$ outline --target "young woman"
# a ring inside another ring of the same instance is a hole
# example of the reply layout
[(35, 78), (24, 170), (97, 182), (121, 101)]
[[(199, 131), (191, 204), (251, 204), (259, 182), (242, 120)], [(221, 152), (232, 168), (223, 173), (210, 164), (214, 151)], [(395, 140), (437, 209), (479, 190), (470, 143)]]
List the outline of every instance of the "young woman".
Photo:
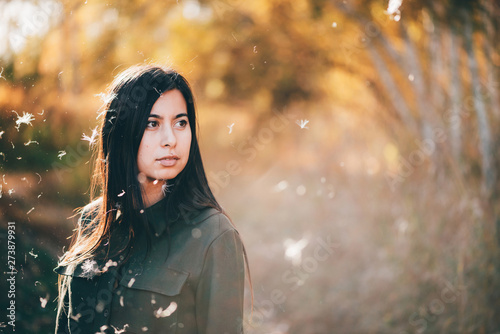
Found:
[(71, 246), (54, 270), (59, 274), (59, 298), (57, 314), (56, 333), (214, 333), (243, 333), (243, 300), (246, 254), (240, 236), (215, 199), (208, 185), (197, 141), (195, 105), (191, 90), (186, 80), (179, 73), (156, 66), (144, 65), (132, 67), (119, 74), (111, 86), (101, 127), (95, 173), (90, 193), (100, 192), (82, 211)]

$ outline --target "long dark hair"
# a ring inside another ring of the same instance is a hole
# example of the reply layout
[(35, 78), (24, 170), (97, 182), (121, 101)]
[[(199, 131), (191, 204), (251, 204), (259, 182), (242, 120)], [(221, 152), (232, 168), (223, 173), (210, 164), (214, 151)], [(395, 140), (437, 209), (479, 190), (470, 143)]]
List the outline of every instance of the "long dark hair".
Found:
[[(71, 246), (58, 265), (75, 265), (95, 256), (97, 251), (107, 247), (106, 258), (129, 251), (135, 241), (135, 235), (141, 231), (146, 231), (148, 252), (151, 244), (150, 230), (146, 215), (140, 213), (144, 208), (141, 186), (137, 177), (139, 173), (137, 162), (137, 154), (147, 123), (151, 109), (162, 93), (176, 89), (181, 92), (186, 102), (188, 118), (191, 130), (191, 143), (188, 161), (184, 169), (172, 180), (168, 180), (166, 210), (169, 221), (189, 221), (191, 214), (203, 208), (213, 208), (224, 213), (211, 191), (205, 174), (197, 138), (197, 124), (194, 98), (190, 87), (186, 79), (174, 70), (154, 65), (140, 65), (131, 67), (120, 73), (110, 85), (104, 109), (101, 115), (102, 119), (95, 161), (95, 170), (91, 184), (91, 203), (82, 210), (87, 210), (85, 219), (80, 219), (79, 224), (72, 238)], [(125, 229), (129, 236), (123, 248), (117, 250), (116, 254), (109, 254), (111, 233), (117, 228)], [(246, 251), (243, 246), (243, 253), (250, 285), (252, 311), (253, 315), (253, 288)], [(59, 277), (59, 296), (63, 302), (67, 281)], [(122, 257), (126, 262), (128, 255)]]
[[(131, 67), (119, 74), (112, 83), (109, 89), (107, 101), (103, 112), (94, 174), (91, 185), (91, 204), (89, 210), (92, 218), (79, 225), (73, 237), (72, 244), (59, 265), (78, 263), (93, 256), (96, 250), (102, 246), (109, 245), (109, 239), (113, 230), (118, 227), (127, 231), (129, 236), (126, 246), (120, 252), (130, 248), (138, 231), (150, 231), (146, 216), (140, 213), (145, 208), (138, 178), (137, 154), (141, 140), (145, 130), (151, 109), (162, 93), (176, 89), (180, 91), (185, 99), (192, 137), (188, 161), (182, 172), (174, 179), (168, 181), (168, 192), (166, 206), (169, 220), (187, 220), (191, 214), (202, 208), (211, 207), (223, 212), (209, 187), (201, 157), (197, 137), (197, 125), (194, 98), (190, 87), (186, 79), (174, 70), (152, 65), (142, 65)], [(151, 241), (148, 237), (148, 250)]]

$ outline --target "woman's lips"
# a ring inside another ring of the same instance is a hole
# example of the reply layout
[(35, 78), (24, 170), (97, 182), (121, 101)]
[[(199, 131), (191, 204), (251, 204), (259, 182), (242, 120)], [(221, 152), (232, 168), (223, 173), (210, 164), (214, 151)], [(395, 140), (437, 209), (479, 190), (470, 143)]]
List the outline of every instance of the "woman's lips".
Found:
[(163, 166), (167, 167), (174, 166), (179, 158), (176, 156), (167, 156), (169, 157), (165, 157), (158, 159), (157, 158), (157, 162)]

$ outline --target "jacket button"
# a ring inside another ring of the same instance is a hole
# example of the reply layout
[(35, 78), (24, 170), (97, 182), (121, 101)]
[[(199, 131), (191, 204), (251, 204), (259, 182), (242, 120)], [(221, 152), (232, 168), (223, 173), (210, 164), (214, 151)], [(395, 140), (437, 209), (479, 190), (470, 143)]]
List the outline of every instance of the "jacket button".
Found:
[(103, 313), (104, 318), (105, 317), (108, 317), (109, 315), (109, 310), (107, 309), (105, 309)]

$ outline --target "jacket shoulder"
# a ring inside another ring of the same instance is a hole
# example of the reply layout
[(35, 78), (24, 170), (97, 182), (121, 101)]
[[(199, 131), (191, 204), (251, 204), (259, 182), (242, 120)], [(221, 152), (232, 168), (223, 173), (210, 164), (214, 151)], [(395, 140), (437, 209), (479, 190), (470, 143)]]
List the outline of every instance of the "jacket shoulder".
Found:
[(177, 232), (174, 232), (179, 238), (182, 247), (185, 247), (192, 242), (196, 245), (195, 248), (203, 245), (207, 247), (216, 239), (227, 231), (231, 230), (237, 232), (235, 227), (227, 215), (220, 211), (214, 208), (205, 208), (200, 210), (194, 215), (190, 217), (185, 216), (183, 222), (177, 225)]
[(212, 208), (208, 208), (203, 210), (200, 215), (196, 227), (200, 229), (209, 230), (215, 235), (219, 235), (229, 230), (233, 230), (237, 231), (235, 226), (226, 214), (217, 210)]

